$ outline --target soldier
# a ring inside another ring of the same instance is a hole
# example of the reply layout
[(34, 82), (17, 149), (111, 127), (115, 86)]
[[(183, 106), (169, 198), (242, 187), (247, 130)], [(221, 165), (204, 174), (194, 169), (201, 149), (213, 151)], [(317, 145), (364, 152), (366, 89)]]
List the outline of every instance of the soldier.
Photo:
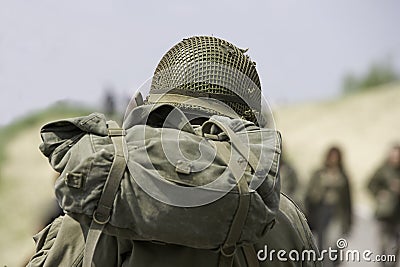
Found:
[(114, 91), (115, 90), (111, 87), (107, 87), (105, 90), (104, 98), (103, 103), (104, 108), (103, 108), (105, 113), (108, 117), (112, 117), (115, 115), (116, 111), (116, 101)]
[[(79, 215), (68, 211), (66, 216), (58, 218), (35, 238), (37, 242), (37, 252), (33, 257), (29, 266), (81, 266), (83, 260), (85, 266), (87, 250), (93, 258), (87, 263), (97, 266), (274, 266), (321, 266), (315, 259), (297, 259), (279, 260), (276, 255), (264, 258), (264, 248), (271, 250), (283, 249), (287, 253), (294, 249), (299, 255), (304, 250), (310, 250), (318, 257), (318, 253), (304, 216), (290, 200), (282, 195), (279, 203), (280, 180), (277, 175), (280, 149), (280, 140), (277, 148), (272, 148), (274, 157), (267, 185), (271, 190), (260, 193), (261, 209), (270, 216), (261, 219), (261, 240), (244, 240), (243, 244), (237, 242), (228, 250), (223, 246), (213, 249), (208, 249), (186, 246), (181, 244), (160, 242), (152, 232), (143, 235), (137, 225), (133, 225), (134, 233), (125, 228), (94, 228), (97, 233), (101, 230), (95, 242), (95, 251), (88, 249), (88, 243), (92, 244), (91, 231), (85, 221), (91, 219), (84, 214)], [(192, 134), (205, 128), (197, 126), (210, 119), (211, 115), (219, 115), (220, 120), (229, 121), (233, 118), (241, 118), (231, 127), (241, 128), (244, 124), (256, 131), (261, 107), (261, 86), (255, 65), (243, 50), (224, 40), (213, 37), (202, 36), (185, 39), (169, 50), (164, 56), (157, 67), (153, 78), (149, 96), (144, 101), (145, 105), (131, 111), (140, 110), (130, 119), (138, 121), (148, 105), (164, 103), (175, 106), (185, 114), (186, 118), (171, 119), (177, 123), (183, 123), (183, 127), (194, 129)], [(139, 223), (143, 217), (147, 225), (155, 225), (154, 231), (171, 222), (171, 228), (183, 231), (186, 221), (190, 221), (191, 208), (178, 208), (150, 201), (164, 208), (156, 208), (150, 205), (143, 207), (135, 204), (150, 198), (130, 179), (126, 171), (121, 181), (130, 185), (121, 189), (117, 194), (122, 197), (115, 200), (113, 204), (125, 205), (119, 216), (125, 216), (121, 223), (126, 225), (133, 216)], [(66, 189), (70, 194), (60, 200), (65, 208), (79, 212), (84, 209), (85, 193), (89, 188), (91, 180), (87, 177), (82, 180), (82, 174), (75, 167), (58, 183), (60, 196)], [(42, 130), (42, 152), (51, 158), (51, 162), (58, 168), (64, 163), (62, 152), (69, 149), (65, 144), (53, 154), (55, 148), (60, 144), (59, 135), (51, 133), (55, 127), (65, 125), (66, 121), (50, 125)], [(182, 163), (166, 175), (190, 185), (191, 165)], [(102, 132), (100, 124), (95, 124), (101, 117), (93, 117), (76, 120), (72, 124), (97, 132)], [(230, 207), (224, 205), (212, 214), (206, 214), (201, 218), (204, 223), (218, 218), (220, 223), (230, 220), (223, 214)], [(187, 214), (184, 221), (177, 221), (176, 217), (169, 217), (164, 221), (157, 221), (158, 215), (175, 211)], [(219, 133), (215, 128), (208, 136), (222, 149), (220, 139), (225, 140), (229, 130)], [(92, 225), (103, 224), (108, 222), (116, 224), (114, 214), (103, 221), (103, 217), (97, 215), (98, 207), (93, 214)], [(232, 227), (228, 232), (226, 243), (241, 237), (242, 227)], [(169, 113), (161, 111), (153, 115), (161, 120), (153, 123), (151, 128), (158, 127)], [(238, 77), (243, 77), (243, 73), (254, 87), (247, 83), (238, 82), (244, 86), (231, 90), (232, 83), (237, 85)], [(251, 194), (256, 202), (254, 192), (243, 193), (240, 188), (237, 193), (245, 204)], [(108, 140), (107, 136), (97, 137), (93, 135), (87, 141), (94, 140), (89, 146), (98, 146), (101, 140)], [(246, 205), (237, 207), (237, 213), (231, 224), (240, 225), (236, 223), (241, 216), (242, 210), (246, 211)], [(92, 164), (84, 169), (86, 177), (90, 168), (102, 168), (108, 160), (100, 164)], [(173, 238), (180, 233), (171, 231), (162, 234), (167, 238)], [(122, 135), (124, 131), (112, 128), (112, 136)], [(213, 229), (200, 232), (198, 236), (204, 239)], [(159, 188), (150, 183), (154, 192), (161, 196)], [(250, 211), (244, 213), (248, 218), (259, 215)], [(76, 191), (79, 196), (79, 203), (71, 199)], [(240, 91), (245, 92), (248, 102), (244, 101), (240, 95)], [(70, 160), (78, 161), (69, 152), (65, 152)], [(230, 168), (236, 169), (241, 161), (235, 161)], [(195, 245), (200, 240), (182, 240)], [(189, 231), (196, 233), (200, 231), (193, 226)], [(200, 210), (215, 203), (194, 208)], [(247, 184), (246, 179), (237, 182), (242, 185)], [(109, 211), (111, 207), (98, 204), (100, 208), (105, 207)], [(128, 195), (122, 192), (134, 188)], [(137, 150), (133, 153), (139, 153), (141, 147), (135, 146)], [(225, 69), (221, 64), (229, 65), (229, 70)], [(189, 119), (192, 126), (187, 126), (186, 119)], [(105, 149), (98, 151), (107, 156)], [(167, 106), (164, 111), (171, 110), (171, 106)], [(130, 208), (136, 212), (130, 216)], [(95, 196), (90, 195), (89, 203)], [(158, 165), (168, 165), (167, 161)], [(140, 237), (135, 240), (132, 235)], [(103, 232), (103, 229), (114, 232)], [(129, 197), (131, 202), (125, 203)], [(143, 102), (138, 98), (137, 103)], [(96, 186), (93, 191), (99, 190)], [(86, 182), (86, 187), (81, 185)]]
[(298, 191), (298, 187), (299, 183), (296, 171), (295, 170), (292, 166), (287, 160), (284, 151), (282, 151), (282, 153), (280, 161), (280, 167), (281, 187), (281, 191), (294, 199), (296, 199), (296, 194)]
[[(400, 145), (395, 145), (390, 150), (387, 158), (383, 165), (378, 168), (370, 180), (368, 185), (368, 189), (375, 199), (376, 205), (375, 217), (380, 222), (381, 242), (382, 255), (399, 255), (400, 243)], [(383, 263), (383, 266), (395, 266), (397, 263), (391, 263)]]
[(327, 249), (329, 246), (334, 247), (338, 238), (342, 237), (350, 232), (352, 221), (352, 211), (351, 192), (348, 177), (343, 167), (341, 150), (337, 147), (331, 147), (327, 153), (323, 167), (315, 172), (309, 182), (306, 194), (305, 203), (307, 216), (311, 229), (316, 233), (319, 249)]

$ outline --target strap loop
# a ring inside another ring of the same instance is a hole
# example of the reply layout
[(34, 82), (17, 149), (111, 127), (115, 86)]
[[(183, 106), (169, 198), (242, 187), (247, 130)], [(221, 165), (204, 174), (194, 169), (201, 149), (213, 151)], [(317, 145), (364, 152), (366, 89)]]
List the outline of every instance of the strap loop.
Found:
[(233, 257), (235, 255), (237, 248), (236, 246), (226, 247), (221, 246), (220, 249), (221, 254), (225, 257)]
[(125, 136), (126, 134), (125, 130), (120, 128), (109, 128), (108, 131), (108, 136), (112, 137), (119, 136)]
[(100, 197), (97, 208), (93, 214), (93, 219), (88, 232), (84, 253), (82, 267), (91, 267), (97, 243), (105, 226), (109, 221), (112, 208), (115, 197), (118, 191), (119, 185), (126, 168), (126, 161), (123, 155), (123, 136), (125, 135), (125, 131), (119, 128), (117, 123), (113, 121), (109, 121), (108, 124), (109, 127), (108, 132), (114, 146), (114, 159), (104, 185), (103, 191)]
[(98, 211), (99, 210), (96, 210), (93, 215), (93, 220), (97, 223), (101, 225), (103, 225), (109, 222), (110, 218), (110, 215), (107, 215)]

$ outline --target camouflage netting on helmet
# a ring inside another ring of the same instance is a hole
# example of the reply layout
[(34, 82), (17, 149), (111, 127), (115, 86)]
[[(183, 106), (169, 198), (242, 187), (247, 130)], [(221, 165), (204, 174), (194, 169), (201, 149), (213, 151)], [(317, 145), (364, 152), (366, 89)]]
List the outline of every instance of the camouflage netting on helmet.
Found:
[[(246, 50), (240, 49), (227, 41), (213, 37), (202, 36), (185, 39), (174, 46), (165, 54), (159, 63), (155, 71), (151, 86), (150, 94), (169, 94), (182, 95), (190, 97), (202, 97), (211, 98), (222, 102), (227, 105), (242, 118), (255, 122), (260, 111), (261, 101), (261, 84), (255, 67), (255, 63), (245, 54)], [(170, 103), (180, 107), (194, 109), (210, 109), (203, 106), (189, 105), (182, 103)], [(210, 112), (216, 114), (215, 110), (210, 110)]]

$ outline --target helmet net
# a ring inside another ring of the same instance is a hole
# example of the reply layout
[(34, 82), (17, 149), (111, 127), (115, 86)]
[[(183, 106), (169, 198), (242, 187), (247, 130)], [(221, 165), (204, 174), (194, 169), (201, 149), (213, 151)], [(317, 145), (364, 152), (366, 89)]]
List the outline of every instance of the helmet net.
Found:
[[(255, 122), (260, 111), (261, 101), (261, 86), (258, 74), (256, 70), (255, 63), (244, 53), (248, 50), (241, 49), (226, 41), (218, 38), (205, 36), (196, 36), (184, 40), (180, 42), (173, 47), (163, 56), (156, 69), (151, 83), (150, 94), (175, 94), (193, 97), (204, 97), (216, 99), (226, 104), (242, 118)], [(189, 105), (182, 103), (170, 103), (183, 108), (196, 109), (202, 109), (202, 107)], [(209, 113), (216, 113), (210, 109)]]

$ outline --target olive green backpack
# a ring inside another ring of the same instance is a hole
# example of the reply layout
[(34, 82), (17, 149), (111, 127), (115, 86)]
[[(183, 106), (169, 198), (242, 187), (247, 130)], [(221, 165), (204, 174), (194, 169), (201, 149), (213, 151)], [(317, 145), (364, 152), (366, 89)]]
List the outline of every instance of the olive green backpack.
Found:
[(113, 122), (107, 122), (102, 114), (95, 113), (88, 116), (53, 122), (44, 126), (41, 131), (42, 142), (40, 149), (55, 170), (61, 173), (55, 185), (56, 196), (60, 205), (68, 215), (81, 223), (82, 227), (89, 228), (83, 257), (83, 267), (89, 266), (101, 234), (139, 241), (148, 241), (179, 245), (197, 249), (220, 250), (220, 266), (231, 266), (237, 247), (245, 247), (246, 257), (254, 257), (253, 244), (265, 239), (274, 221), (279, 208), (280, 186), (277, 177), (281, 142), (279, 133), (271, 129), (261, 128), (247, 121), (214, 115), (201, 126), (192, 126), (182, 111), (168, 104), (158, 105), (146, 105), (135, 108), (126, 119), (122, 130)]

